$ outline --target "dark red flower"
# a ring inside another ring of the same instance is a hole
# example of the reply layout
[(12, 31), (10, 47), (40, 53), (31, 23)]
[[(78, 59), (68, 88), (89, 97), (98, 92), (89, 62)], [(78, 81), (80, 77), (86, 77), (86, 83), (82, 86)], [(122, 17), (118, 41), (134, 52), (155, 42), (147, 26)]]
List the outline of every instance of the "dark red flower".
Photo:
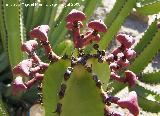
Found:
[(121, 77), (114, 72), (111, 72), (110, 77), (110, 78), (120, 82), (125, 82), (125, 79)]
[(125, 77), (126, 77), (125, 79), (126, 83), (127, 81), (130, 87), (134, 87), (135, 86), (138, 79), (138, 76), (137, 78), (136, 74), (129, 70), (125, 71)]
[(96, 31), (101, 32), (106, 32), (107, 31), (107, 27), (102, 20), (92, 20), (94, 21), (90, 21), (88, 24), (88, 27)]
[(26, 90), (27, 88), (27, 87), (23, 82), (22, 77), (18, 76), (19, 77), (16, 77), (12, 84), (12, 91), (13, 95), (15, 95), (19, 92), (22, 92)]
[(24, 76), (28, 77), (30, 75), (30, 71), (29, 71), (32, 66), (32, 64), (33, 60), (31, 59), (26, 59), (28, 60), (24, 60), (17, 65), (13, 68), (13, 73), (16, 75)]
[(31, 31), (30, 32), (29, 34), (31, 38), (36, 38), (40, 40), (41, 42), (45, 42), (48, 41), (48, 35), (47, 37), (48, 32), (50, 29), (48, 25), (42, 25), (40, 26), (39, 26), (35, 28)]
[(137, 95), (135, 91), (131, 91), (133, 92), (130, 92), (128, 98), (124, 98), (117, 101), (117, 104), (122, 108), (127, 108), (130, 112), (131, 113), (135, 116), (138, 116), (140, 111), (139, 108), (137, 97)]
[(131, 36), (124, 34), (118, 34), (116, 38), (125, 48), (129, 48), (135, 43), (135, 39)]
[(38, 45), (37, 41), (35, 40), (30, 40), (26, 42), (21, 45), (21, 50), (29, 54), (29, 55), (32, 54), (32, 53)]
[(125, 58), (129, 60), (136, 57), (136, 53), (133, 49), (129, 48), (130, 49), (126, 49), (124, 52), (124, 54)]
[(81, 11), (79, 11), (75, 9), (74, 9), (67, 15), (66, 20), (67, 22), (71, 22), (72, 23), (85, 20), (86, 18), (85, 14)]

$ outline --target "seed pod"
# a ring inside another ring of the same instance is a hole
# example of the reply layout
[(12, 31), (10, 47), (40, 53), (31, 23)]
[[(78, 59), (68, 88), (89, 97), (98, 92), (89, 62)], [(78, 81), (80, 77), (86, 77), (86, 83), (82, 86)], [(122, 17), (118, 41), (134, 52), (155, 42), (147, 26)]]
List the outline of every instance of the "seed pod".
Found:
[(114, 55), (113, 54), (109, 54), (108, 56), (107, 54), (106, 61), (110, 63), (114, 61), (115, 59), (114, 60)]
[(117, 63), (120, 67), (124, 68), (128, 67), (130, 63), (129, 62), (127, 59), (119, 59), (117, 62)]
[(111, 71), (116, 71), (120, 69), (119, 64), (118, 66), (117, 62), (114, 62), (110, 64), (109, 67)]

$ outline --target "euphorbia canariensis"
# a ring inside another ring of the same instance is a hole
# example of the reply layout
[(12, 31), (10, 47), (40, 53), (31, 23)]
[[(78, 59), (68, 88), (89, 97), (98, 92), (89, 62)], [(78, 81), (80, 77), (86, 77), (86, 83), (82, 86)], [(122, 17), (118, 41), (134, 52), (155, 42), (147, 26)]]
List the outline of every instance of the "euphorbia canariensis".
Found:
[[(24, 60), (12, 69), (15, 76), (21, 75), (22, 76), (30, 77), (29, 80), (23, 83), (22, 77), (16, 77), (15, 81), (12, 84), (13, 92), (22, 91), (28, 89), (37, 83), (38, 83), (38, 89), (40, 93), (39, 96), (39, 100), (35, 103), (42, 103), (42, 81), (44, 78), (44, 73), (47, 69), (50, 63), (54, 63), (60, 60), (66, 60), (70, 61), (70, 66), (66, 67), (66, 71), (62, 74), (63, 78), (63, 82), (60, 85), (58, 90), (56, 94), (60, 101), (56, 103), (56, 108), (52, 111), (58, 115), (60, 115), (62, 111), (63, 103), (61, 103), (62, 99), (65, 97), (65, 93), (67, 89), (67, 84), (68, 80), (72, 77), (72, 73), (74, 73), (75, 67), (81, 65), (86, 71), (86, 73), (90, 74), (91, 78), (94, 83), (96, 87), (96, 91), (99, 90), (100, 96), (98, 97), (102, 97), (101, 101), (105, 107), (104, 112), (104, 116), (123, 116), (115, 111), (113, 111), (109, 106), (113, 103), (117, 104), (121, 107), (126, 108), (133, 114), (139, 113), (139, 110), (135, 110), (137, 102), (136, 97), (134, 93), (134, 99), (132, 99), (130, 95), (129, 98), (124, 100), (110, 95), (105, 91), (103, 89), (103, 83), (97, 74), (94, 72), (95, 70), (93, 65), (89, 63), (91, 59), (96, 59), (100, 65), (108, 62), (110, 70), (111, 70), (110, 79), (113, 79), (122, 83), (127, 83), (131, 87), (135, 86), (137, 79), (136, 75), (131, 71), (125, 71), (125, 78), (118, 75), (120, 70), (126, 68), (131, 63), (128, 61), (135, 57), (136, 52), (130, 48), (134, 44), (135, 40), (131, 37), (125, 34), (118, 34), (116, 38), (122, 45), (112, 51), (113, 52), (107, 54), (105, 50), (100, 50), (98, 43), (100, 41), (100, 37), (99, 33), (101, 32), (105, 33), (107, 31), (107, 27), (102, 20), (94, 20), (90, 21), (87, 25), (89, 30), (83, 34), (80, 33), (80, 30), (83, 26), (82, 20), (83, 21), (87, 18), (83, 12), (73, 9), (66, 17), (66, 23), (67, 21), (66, 28), (73, 32), (73, 43), (75, 48), (78, 52), (74, 53), (69, 57), (66, 53), (67, 58), (64, 56), (59, 56), (54, 53), (52, 49), (47, 35), (49, 30), (50, 29), (48, 25), (42, 25), (37, 27), (30, 31), (29, 36), (33, 39), (38, 39), (36, 40), (30, 40), (22, 44), (22, 51), (26, 52), (30, 59)], [(36, 53), (36, 48), (39, 42), (44, 49), (45, 54), (48, 58), (48, 63), (44, 63)], [(86, 46), (93, 42), (93, 41), (97, 42), (93, 46), (95, 53), (90, 53), (86, 54), (85, 51)], [(134, 101), (133, 104), (129, 101)], [(132, 112), (135, 111), (136, 113)]]

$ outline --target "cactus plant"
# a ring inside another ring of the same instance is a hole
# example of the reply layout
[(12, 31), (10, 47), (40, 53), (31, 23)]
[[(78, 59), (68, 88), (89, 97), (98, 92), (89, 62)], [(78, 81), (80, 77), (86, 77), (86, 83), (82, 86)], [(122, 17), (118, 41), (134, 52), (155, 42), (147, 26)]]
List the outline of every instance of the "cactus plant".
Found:
[[(158, 113), (160, 109), (159, 93), (146, 86), (146, 84), (159, 84), (159, 72), (143, 73), (142, 71), (155, 56), (159, 49), (159, 27), (157, 23), (159, 19), (155, 19), (149, 27), (140, 41), (133, 49), (132, 46), (135, 41), (133, 37), (125, 34), (118, 34), (118, 31), (128, 15), (129, 15), (133, 8), (136, 8), (137, 12), (146, 15), (154, 14), (159, 12), (159, 1), (154, 0), (154, 2), (149, 0), (145, 1), (141, 0), (128, 0), (116, 1), (115, 5), (104, 21), (100, 20), (95, 20), (89, 21), (89, 19), (95, 9), (97, 1), (80, 1), (79, 3), (86, 6), (82, 11), (73, 9), (79, 7), (74, 4), (77, 0), (68, 0), (66, 6), (70, 4), (70, 7), (64, 7), (58, 16), (56, 12), (60, 5), (58, 0), (52, 1), (40, 1), (43, 7), (38, 6), (34, 7), (26, 7), (19, 5), (16, 7), (9, 7), (6, 5), (26, 3), (33, 3), (34, 0), (25, 1), (21, 0), (1, 0), (0, 4), (1, 8), (0, 15), (2, 18), (0, 19), (1, 25), (1, 40), (0, 45), (4, 45), (2, 49), (0, 46), (0, 61), (4, 60), (6, 62), (0, 62), (0, 82), (2, 82), (2, 96), (8, 100), (4, 102), (1, 98), (0, 107), (0, 114), (8, 115), (6, 109), (14, 115), (22, 115), (22, 112), (28, 111), (29, 104), (38, 104), (44, 107), (46, 116), (58, 115), (67, 116), (100, 116), (104, 115), (107, 116), (112, 115), (119, 116), (124, 115), (112, 109), (110, 105), (115, 104), (122, 108), (127, 108), (129, 113), (126, 115), (131, 115), (138, 116), (140, 111), (139, 106), (144, 110), (154, 113)], [(121, 45), (109, 53), (105, 51), (110, 42), (114, 37)], [(130, 92), (127, 98), (120, 98), (114, 95), (128, 85), (128, 87)], [(67, 32), (71, 33), (71, 38), (73, 34), (73, 43), (70, 39), (65, 40), (65, 36)], [(87, 21), (89, 30), (85, 32), (82, 28)], [(58, 4), (54, 7), (47, 7), (46, 4)], [(12, 77), (11, 72), (7, 70), (12, 70), (13, 77), (13, 81), (11, 82), (10, 81)], [(16, 103), (18, 107), (12, 108)], [(8, 101), (11, 101), (12, 105), (10, 106)], [(115, 88), (111, 92), (111, 87)], [(14, 16), (15, 20), (11, 20)], [(11, 87), (8, 83), (12, 83)], [(31, 95), (33, 99), (29, 99)], [(155, 100), (149, 99), (149, 95), (151, 98)], [(45, 12), (45, 17), (42, 16)]]

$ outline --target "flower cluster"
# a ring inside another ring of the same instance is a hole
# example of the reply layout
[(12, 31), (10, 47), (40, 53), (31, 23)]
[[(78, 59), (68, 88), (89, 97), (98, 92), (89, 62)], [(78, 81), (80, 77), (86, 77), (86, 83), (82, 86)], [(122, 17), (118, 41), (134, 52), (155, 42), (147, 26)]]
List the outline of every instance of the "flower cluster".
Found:
[(102, 20), (96, 20), (90, 21), (88, 24), (88, 28), (91, 29), (84, 34), (80, 34), (80, 30), (83, 26), (83, 25), (82, 21), (86, 19), (86, 17), (84, 13), (80, 11), (73, 9), (68, 15), (66, 18), (67, 23), (66, 27), (73, 32), (73, 37), (74, 47), (77, 48), (81, 48), (89, 44), (93, 41), (99, 42), (100, 40), (100, 35), (97, 33), (101, 32), (105, 32), (107, 31), (107, 27), (106, 26)]
[[(12, 71), (14, 75), (16, 75), (17, 76), (13, 82), (12, 84), (13, 94), (15, 95), (17, 92), (26, 90), (26, 89), (31, 87), (32, 86), (37, 82), (41, 82), (43, 80), (44, 74), (43, 74), (48, 67), (49, 65), (48, 63), (44, 63), (36, 53), (36, 49), (38, 45), (38, 43), (36, 40), (32, 39), (32, 40), (27, 41), (21, 44), (21, 50), (27, 54), (29, 58), (29, 59), (24, 60), (14, 67)], [(47, 34), (49, 30), (49, 26), (47, 25), (42, 25), (35, 28), (29, 33), (31, 39), (32, 38), (37, 38), (37, 39), (41, 44), (43, 47), (45, 51), (46, 56), (47, 56), (49, 61), (52, 62), (54, 62), (61, 58), (55, 54), (52, 49), (50, 43), (49, 43)], [(25, 80), (21, 77), (29, 77), (29, 81), (28, 81), (24, 83), (23, 80)], [(42, 87), (38, 88), (41, 89), (41, 88)]]
[[(109, 54), (107, 56), (106, 60), (109, 64), (110, 70), (111, 70), (110, 79), (112, 79), (122, 83), (128, 83), (129, 87), (133, 87), (135, 86), (138, 79), (138, 78), (136, 75), (136, 74), (129, 70), (124, 71), (125, 77), (122, 77), (118, 75), (118, 72), (122, 70), (123, 70), (128, 67), (130, 63), (129, 60), (130, 60), (136, 57), (136, 52), (130, 47), (135, 43), (135, 39), (132, 37), (128, 35), (124, 34), (118, 34), (116, 37), (117, 41), (119, 41), (121, 45), (121, 46), (115, 49)], [(130, 111), (129, 116), (133, 116), (131, 115), (138, 116), (139, 114), (139, 108), (137, 99), (137, 95), (136, 92), (132, 91), (131, 93), (130, 91), (128, 98), (119, 99), (121, 98), (111, 96), (104, 92), (102, 95), (105, 103), (109, 106), (112, 103), (116, 104), (122, 108), (126, 108)], [(105, 109), (105, 116), (111, 116), (109, 115), (117, 116), (121, 116), (123, 115), (119, 113), (112, 110), (111, 108), (107, 107)]]
[(128, 61), (136, 57), (136, 52), (130, 47), (135, 43), (135, 39), (132, 37), (125, 34), (118, 34), (116, 37), (116, 38), (121, 44), (121, 46), (115, 49), (109, 54), (108, 55), (106, 59), (106, 61), (110, 64), (111, 76), (110, 74), (111, 79), (117, 80), (117, 81), (121, 82), (128, 83), (130, 87), (134, 87), (138, 78), (132, 71), (128, 70), (125, 71), (125, 77), (121, 77), (116, 73), (120, 70), (124, 69), (129, 66), (130, 62)]

